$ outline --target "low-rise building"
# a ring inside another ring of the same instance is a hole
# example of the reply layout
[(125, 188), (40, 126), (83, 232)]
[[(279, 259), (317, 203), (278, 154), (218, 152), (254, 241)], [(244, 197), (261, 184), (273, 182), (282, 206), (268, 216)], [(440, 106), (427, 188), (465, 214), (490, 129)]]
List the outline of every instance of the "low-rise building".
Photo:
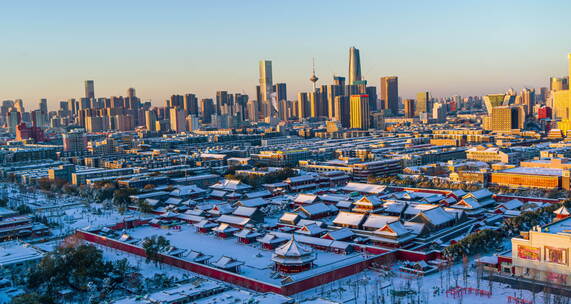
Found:
[(0, 271), (3, 276), (13, 278), (16, 283), (21, 282), (33, 267), (38, 264), (44, 255), (41, 251), (36, 249), (28, 244), (14, 241), (2, 243), (0, 247)]
[(400, 160), (396, 159), (388, 159), (362, 162), (353, 159), (351, 160), (334, 160), (320, 163), (309, 161), (301, 161), (300, 166), (304, 169), (310, 171), (317, 172), (340, 171), (349, 174), (355, 181), (367, 181), (368, 178), (372, 176), (374, 177), (394, 175), (402, 172), (402, 164)]
[(529, 232), (523, 233), (521, 237), (516, 237), (512, 238), (512, 261), (515, 275), (529, 279), (547, 282), (562, 285), (571, 286), (571, 265), (569, 255), (571, 248), (571, 218), (567, 218), (542, 227), (536, 227)]
[(517, 163), (514, 153), (507, 153), (496, 147), (488, 148), (482, 146), (478, 146), (468, 149), (466, 152), (467, 159), (488, 162), (516, 163)]
[(300, 150), (266, 151), (261, 151), (260, 153), (251, 155), (253, 161), (259, 164), (267, 166), (276, 167), (293, 167), (297, 166), (299, 161), (304, 159), (308, 159), (311, 155), (310, 150), (306, 149), (298, 149)]
[[(512, 187), (521, 187), (544, 188), (558, 188), (562, 187), (562, 182), (563, 170), (559, 169), (543, 168), (521, 167), (516, 167), (491, 173), (491, 183), (501, 185)], [(567, 187), (569, 186), (567, 180)]]

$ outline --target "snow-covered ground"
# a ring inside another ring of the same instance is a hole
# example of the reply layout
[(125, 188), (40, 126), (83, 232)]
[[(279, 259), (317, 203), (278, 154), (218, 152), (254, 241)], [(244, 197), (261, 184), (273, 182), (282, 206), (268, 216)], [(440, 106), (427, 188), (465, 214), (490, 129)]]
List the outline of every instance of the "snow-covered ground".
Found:
[[(297, 294), (292, 297), (299, 301), (320, 298), (343, 303), (459, 303), (471, 304), (492, 303), (507, 303), (507, 296), (514, 296), (531, 301), (534, 297), (530, 291), (511, 289), (505, 284), (480, 280), (480, 289), (493, 291), (491, 297), (468, 294), (460, 298), (447, 297), (445, 291), (457, 283), (463, 287), (477, 287), (476, 272), (471, 267), (466, 283), (462, 277), (462, 265), (457, 265), (447, 270), (418, 279), (405, 275), (386, 276), (385, 274), (370, 270)], [(105, 209), (101, 204), (90, 203), (79, 197), (67, 196), (51, 197), (42, 192), (23, 193), (17, 185), (1, 183), (0, 188), (0, 197), (7, 197), (16, 204), (27, 204), (34, 210), (35, 214), (47, 217), (49, 221), (59, 225), (51, 230), (55, 236), (65, 236), (73, 233), (76, 229), (99, 228), (121, 222), (126, 219), (143, 216), (135, 211), (128, 211), (123, 215), (114, 210)], [(181, 231), (155, 228), (148, 226), (127, 231), (132, 237), (141, 239), (153, 235), (165, 235), (173, 245), (179, 248), (199, 251), (212, 257), (211, 262), (215, 261), (223, 255), (229, 256), (245, 263), (242, 267), (242, 274), (254, 278), (272, 283), (279, 281), (271, 278), (271, 259), (272, 251), (261, 250), (258, 245), (239, 244), (235, 238), (224, 240), (209, 234), (196, 233), (191, 225), (183, 225)], [(101, 249), (106, 260), (119, 260), (125, 258), (146, 278), (150, 278), (157, 274), (165, 274), (176, 279), (197, 276), (197, 274), (165, 264), (158, 266), (153, 263), (146, 263), (144, 258), (118, 250), (97, 245)], [(318, 250), (318, 258), (315, 264), (321, 266), (341, 261), (349, 257)], [(35, 244), (45, 250), (53, 249), (57, 242)], [(393, 296), (391, 290), (403, 291), (408, 289), (408, 296)], [(535, 294), (535, 303), (544, 303), (544, 294)], [(511, 244), (507, 239), (504, 244), (504, 249), (509, 250)], [(277, 217), (270, 220), (276, 221)]]
[[(449, 304), (461, 303), (468, 304), (497, 303), (507, 303), (507, 296), (514, 296), (528, 300), (533, 300), (532, 292), (524, 290), (515, 290), (504, 284), (495, 282), (491, 284), (485, 280), (480, 280), (480, 289), (493, 292), (491, 297), (467, 294), (460, 298), (447, 297), (445, 290), (457, 283), (463, 287), (477, 287), (476, 271), (473, 267), (468, 268), (467, 284), (464, 284), (463, 275), (463, 265), (456, 265), (444, 271), (417, 279), (405, 274), (398, 274), (386, 277), (384, 273), (370, 270), (291, 296), (297, 301), (302, 301), (319, 298), (329, 300), (333, 303), (369, 303), (373, 304), (382, 303), (426, 303)], [(156, 274), (165, 274), (178, 280), (182, 280), (190, 277), (201, 276), (192, 272), (165, 264), (157, 266), (153, 263), (146, 263), (145, 258), (122, 251), (100, 245), (93, 244), (102, 250), (104, 259), (112, 261), (127, 259), (130, 265), (137, 267), (144, 278), (151, 278)], [(412, 291), (408, 296), (392, 297), (390, 292), (394, 289), (399, 291), (406, 290)], [(544, 296), (540, 293), (535, 295), (536, 303), (544, 303)]]
[[(272, 278), (273, 266), (271, 259), (273, 251), (260, 249), (260, 244), (248, 245), (239, 243), (236, 238), (224, 239), (218, 238), (211, 234), (207, 234), (197, 233), (192, 225), (182, 225), (181, 230), (167, 229), (162, 229), (149, 226), (140, 227), (127, 231), (127, 235), (140, 240), (154, 235), (161, 236), (165, 236), (173, 246), (182, 249), (198, 251), (206, 255), (212, 255), (210, 262), (214, 262), (224, 255), (245, 263), (241, 268), (241, 274), (248, 277), (271, 283), (279, 283), (279, 278)], [(324, 266), (329, 266), (333, 263), (342, 262), (360, 255), (358, 254), (343, 255), (317, 250), (317, 258), (314, 263), (317, 267), (312, 271)]]
[[(487, 291), (491, 289), (492, 293), (491, 297), (467, 294), (459, 298), (447, 297), (445, 291), (452, 286), (458, 285), (462, 287), (477, 287), (476, 276), (476, 270), (470, 266), (466, 285), (462, 276), (462, 265), (456, 265), (447, 270), (418, 279), (398, 272), (393, 276), (387, 276), (383, 273), (370, 270), (291, 296), (299, 301), (320, 298), (342, 303), (410, 303), (440, 303), (444, 304), (461, 303), (471, 304), (492, 303), (507, 303), (507, 296), (514, 296), (528, 300), (533, 300), (531, 291), (511, 289), (508, 285), (496, 282), (490, 283), (484, 279), (480, 280), (480, 289)], [(235, 258), (246, 263), (241, 267), (244, 275), (271, 282), (271, 251), (261, 250), (255, 245), (239, 244), (235, 238), (225, 240), (218, 238), (211, 234), (205, 234), (197, 233), (191, 225), (183, 225), (181, 230), (163, 229), (148, 226), (132, 229), (126, 232), (131, 236), (139, 239), (153, 235), (163, 235), (169, 239), (173, 245), (179, 248), (196, 250), (208, 255), (213, 255), (212, 262), (217, 260), (220, 256), (225, 255)], [(145, 277), (150, 277), (157, 273), (164, 273), (168, 275), (182, 278), (183, 275), (192, 276), (198, 275), (166, 264), (158, 267), (151, 263), (145, 263), (145, 259), (128, 253), (105, 247), (99, 246), (104, 252), (106, 259), (115, 259), (127, 258), (131, 265), (137, 266)], [(317, 265), (321, 265), (334, 262), (347, 256), (319, 251)], [(391, 290), (409, 290), (408, 296), (392, 296)], [(539, 292), (535, 297), (535, 303), (543, 303), (543, 295)], [(506, 242), (505, 247), (509, 247), (510, 243)]]
[[(481, 279), (479, 289), (493, 292), (491, 297), (468, 294), (461, 297), (446, 296), (446, 290), (458, 282), (458, 286), (465, 287), (477, 288), (476, 269), (469, 266), (467, 284), (464, 283), (463, 274), (463, 265), (455, 265), (446, 270), (423, 277), (417, 279), (405, 274), (396, 275), (387, 277), (382, 273), (370, 270), (312, 289), (291, 296), (298, 301), (321, 298), (341, 303), (399, 303), (403, 304), (410, 303), (451, 304), (456, 303), (471, 304), (494, 303), (508, 303), (508, 296), (513, 296), (527, 300), (532, 302), (533, 296), (530, 291), (510, 289), (508, 285), (496, 282), (491, 283), (486, 280)], [(410, 290), (407, 296), (392, 296), (391, 290), (403, 291)], [(543, 295), (539, 292), (535, 297), (535, 303), (543, 303)]]
[(49, 195), (42, 191), (38, 190), (30, 190), (16, 184), (8, 183), (0, 183), (0, 198), (8, 199), (9, 207), (15, 207), (22, 204), (29, 206), (33, 210), (45, 210), (63, 208), (70, 206), (87, 203), (84, 199), (77, 197), (63, 194), (59, 195)]
[(141, 217), (141, 214), (135, 211), (128, 210), (123, 214), (121, 214), (115, 210), (106, 209), (100, 204), (93, 203), (88, 206), (84, 205), (74, 206), (63, 209), (41, 213), (39, 214), (46, 216), (50, 221), (58, 224), (59, 225), (51, 230), (54, 235), (68, 235), (72, 233), (77, 229), (99, 229), (105, 226), (113, 225), (121, 222), (127, 219), (131, 219), (135, 217)]
[(19, 205), (24, 204), (29, 206), (37, 216), (46, 217), (49, 222), (58, 225), (50, 230), (54, 236), (66, 236), (72, 234), (77, 229), (95, 229), (100, 228), (118, 223), (130, 218), (139, 217), (149, 217), (149, 215), (143, 215), (136, 211), (127, 210), (124, 214), (120, 214), (116, 209), (107, 209), (101, 204), (90, 202), (80, 197), (67, 195), (58, 195), (52, 196), (40, 191), (30, 192), (22, 192), (21, 188), (16, 184), (4, 183), (0, 183), (0, 197), (4, 197), (9, 199), (9, 203), (12, 208)]
[(166, 264), (159, 265), (155, 265), (155, 263), (146, 263), (145, 258), (126, 252), (101, 245), (90, 243), (102, 251), (104, 259), (110, 261), (117, 261), (126, 258), (130, 265), (136, 267), (143, 277), (150, 278), (157, 274), (164, 274), (177, 279), (184, 279), (189, 277), (198, 276), (195, 273)]

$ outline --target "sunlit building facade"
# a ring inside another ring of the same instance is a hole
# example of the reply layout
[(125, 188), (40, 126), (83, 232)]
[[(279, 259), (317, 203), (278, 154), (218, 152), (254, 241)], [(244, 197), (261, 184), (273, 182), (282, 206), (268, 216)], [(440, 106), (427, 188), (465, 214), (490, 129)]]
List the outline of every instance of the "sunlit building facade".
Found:
[(350, 98), (350, 127), (357, 129), (368, 129), (370, 124), (370, 116), (368, 95), (352, 95)]

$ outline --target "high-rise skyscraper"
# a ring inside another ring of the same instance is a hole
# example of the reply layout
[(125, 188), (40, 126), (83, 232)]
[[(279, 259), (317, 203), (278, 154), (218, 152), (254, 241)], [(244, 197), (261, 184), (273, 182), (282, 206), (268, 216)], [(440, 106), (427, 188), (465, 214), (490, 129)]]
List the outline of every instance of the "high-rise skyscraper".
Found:
[(192, 131), (200, 129), (200, 125), (198, 117), (195, 115), (188, 115), (186, 118), (187, 125), (187, 129), (190, 131)]
[(334, 85), (339, 85), (337, 86), (345, 87), (345, 79), (347, 78), (340, 76), (335, 76), (333, 77), (334, 81)]
[(21, 99), (16, 99), (14, 104), (14, 108), (20, 113), (25, 113), (25, 109), (24, 107), (23, 100)]
[(445, 104), (441, 103), (434, 103), (432, 107), (432, 118), (434, 122), (441, 123), (446, 121), (447, 108)]
[(421, 93), (417, 93), (416, 97), (415, 112), (415, 116), (420, 116), (420, 113), (429, 113), (431, 109), (430, 108), (430, 96), (429, 92), (419, 92)]
[(198, 100), (195, 94), (185, 94), (184, 96), (183, 107), (185, 111), (186, 114), (197, 115), (198, 113)]
[(75, 115), (77, 113), (76, 100), (72, 98), (67, 100), (69, 113), (72, 115)]
[(309, 117), (320, 117), (321, 115), (321, 110), (320, 95), (319, 91), (314, 91), (316, 92), (310, 92), (309, 95), (310, 113)]
[(230, 100), (229, 95), (227, 91), (217, 91), (216, 94), (216, 114), (220, 115), (221, 114), (229, 114), (227, 113), (223, 113), (222, 109), (227, 107), (230, 103)]
[(44, 114), (47, 114), (48, 112), (47, 103), (47, 99), (43, 98), (40, 101), (39, 107), (41, 112)]
[(362, 129), (364, 130), (369, 129), (370, 123), (370, 116), (368, 95), (352, 95), (350, 98), (350, 128)]
[(535, 93), (535, 89), (530, 89), (526, 88), (522, 90), (521, 95), (522, 99), (522, 103), (524, 106), (525, 111), (526, 115), (530, 115), (533, 111), (536, 101)]
[(86, 98), (90, 99), (95, 97), (94, 90), (94, 81), (92, 80), (87, 80), (84, 82), (85, 90), (85, 98)]
[(334, 99), (334, 109), (335, 107), (334, 114), (334, 118), (337, 122), (338, 120), (344, 128), (349, 128), (350, 126), (350, 122), (351, 118), (350, 113), (351, 107), (350, 109), (349, 97), (344, 95), (339, 95), (341, 96), (336, 96)]
[(353, 85), (355, 81), (360, 81), (362, 80), (361, 71), (361, 67), (359, 50), (354, 47), (351, 47), (349, 51), (349, 68), (348, 83), (349, 85)]
[(145, 111), (145, 125), (147, 130), (150, 131), (156, 131), (156, 123), (157, 119), (155, 111), (150, 110), (146, 110), (148, 111)]
[(491, 113), (492, 108), (503, 105), (507, 105), (510, 104), (511, 100), (511, 95), (503, 94), (490, 94), (483, 96), (483, 99), (486, 110), (490, 115)]
[(398, 77), (394, 76), (388, 76), (386, 77), (382, 77), (380, 82), (381, 92), (381, 97), (383, 109), (390, 110), (392, 115), (398, 115)]
[(184, 101), (184, 97), (181, 95), (171, 95), (170, 99), (168, 100), (167, 101), (167, 107), (170, 108), (183, 108)]
[(568, 81), (571, 77), (571, 52), (568, 56), (569, 66), (569, 74), (565, 80), (558, 81), (556, 84), (557, 87), (554, 87), (554, 83), (553, 78), (551, 82), (553, 98), (553, 118), (562, 120), (558, 124), (558, 128), (562, 130), (565, 134), (566, 131), (571, 129), (571, 90), (569, 90), (569, 83)]
[(273, 92), (275, 93), (275, 97), (274, 97), (277, 103), (277, 111), (278, 117), (282, 120), (287, 120), (289, 119), (289, 115), (287, 97), (287, 88), (286, 83), (278, 83), (273, 86)]
[(47, 105), (47, 99), (43, 98), (40, 101), (39, 106), (39, 110), (35, 115), (33, 111), (32, 113), (33, 117), (32, 115), (33, 121), (35, 121), (38, 127), (45, 127), (49, 125), (49, 119)]
[(283, 100), (279, 100), (278, 105), (278, 119), (286, 121), (287, 119), (288, 121), (291, 116), (291, 106), (289, 101), (285, 99), (281, 99)]
[(287, 100), (287, 88), (286, 83), (278, 83), (274, 85), (273, 90), (276, 94), (277, 101)]
[(569, 89), (569, 78), (567, 77), (551, 77), (550, 80), (550, 90), (553, 91), (565, 90)]
[(89, 109), (91, 108), (91, 101), (92, 99), (85, 98), (81, 98), (80, 100), (79, 107), (80, 110)]
[(177, 133), (183, 132), (187, 131), (186, 126), (187, 128), (186, 117), (184, 110), (180, 108), (171, 108), (170, 111), (170, 126), (171, 130)]
[(507, 106), (501, 106), (493, 107), (490, 115), (484, 118), (484, 128), (488, 130), (502, 132), (510, 132), (513, 130), (519, 130), (523, 129), (525, 122), (525, 113), (523, 105), (509, 105)]
[(8, 111), (7, 120), (7, 125), (9, 129), (9, 132), (14, 134), (16, 132), (16, 128), (17, 126), (21, 121), (21, 112), (19, 112), (15, 109), (12, 109), (9, 113)]
[(415, 100), (413, 99), (405, 99), (403, 103), (404, 103), (404, 112), (405, 118), (413, 118), (415, 114)]
[(205, 99), (202, 99), (200, 103), (200, 111), (202, 115), (202, 120), (204, 124), (206, 124), (211, 123), (211, 114), (215, 114), (216, 108), (215, 108), (213, 100), (209, 98)]
[(255, 100), (249, 100), (247, 103), (247, 119), (251, 121), (257, 121), (258, 119), (258, 107), (257, 103), (259, 103)]
[(549, 94), (548, 88), (546, 87), (540, 87), (539, 89), (539, 93), (536, 97), (536, 102), (538, 103), (545, 104), (548, 96)]
[(255, 98), (256, 103), (258, 116), (262, 109), (262, 96), (261, 89), (260, 85), (257, 85), (256, 88), (256, 100)]
[(323, 97), (327, 100), (324, 102), (327, 108), (327, 112), (329, 119), (334, 119), (336, 116), (335, 99), (338, 95), (339, 96), (343, 95), (344, 89), (342, 85), (336, 84), (338, 83), (334, 80), (335, 84), (326, 86), (326, 95)]
[(377, 88), (374, 86), (367, 86), (366, 89), (365, 93), (369, 96), (369, 108), (371, 112), (377, 111), (377, 101), (378, 97), (377, 92)]
[(234, 96), (233, 100), (234, 104), (234, 112), (236, 117), (241, 121), (247, 120), (247, 111), (248, 95), (239, 93), (236, 93), (232, 96)]
[(304, 118), (310, 117), (311, 113), (310, 105), (309, 94), (304, 92), (299, 92), (298, 94), (297, 107), (298, 118), (300, 121)]
[(346, 86), (345, 79), (347, 78), (340, 76), (334, 76), (333, 79), (334, 79), (334, 83), (333, 84), (340, 87), (340, 95), (346, 95)]
[(263, 113), (264, 117), (267, 117), (272, 115), (273, 108), (271, 95), (273, 86), (272, 71), (272, 62), (269, 60), (261, 60), (259, 63), (259, 76), (260, 94)]

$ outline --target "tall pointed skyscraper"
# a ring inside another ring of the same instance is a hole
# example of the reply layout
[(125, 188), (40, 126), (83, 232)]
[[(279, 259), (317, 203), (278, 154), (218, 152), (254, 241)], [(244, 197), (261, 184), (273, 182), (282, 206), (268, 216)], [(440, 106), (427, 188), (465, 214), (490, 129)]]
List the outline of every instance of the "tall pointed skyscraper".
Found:
[(259, 78), (260, 88), (260, 94), (261, 100), (259, 101), (262, 105), (263, 115), (264, 117), (268, 117), (273, 114), (272, 110), (272, 91), (273, 87), (272, 72), (272, 62), (269, 60), (261, 60), (259, 63), (259, 72), (260, 80)]
[(349, 66), (348, 85), (353, 85), (355, 81), (360, 81), (362, 80), (360, 59), (359, 50), (354, 47), (350, 47), (349, 60)]

